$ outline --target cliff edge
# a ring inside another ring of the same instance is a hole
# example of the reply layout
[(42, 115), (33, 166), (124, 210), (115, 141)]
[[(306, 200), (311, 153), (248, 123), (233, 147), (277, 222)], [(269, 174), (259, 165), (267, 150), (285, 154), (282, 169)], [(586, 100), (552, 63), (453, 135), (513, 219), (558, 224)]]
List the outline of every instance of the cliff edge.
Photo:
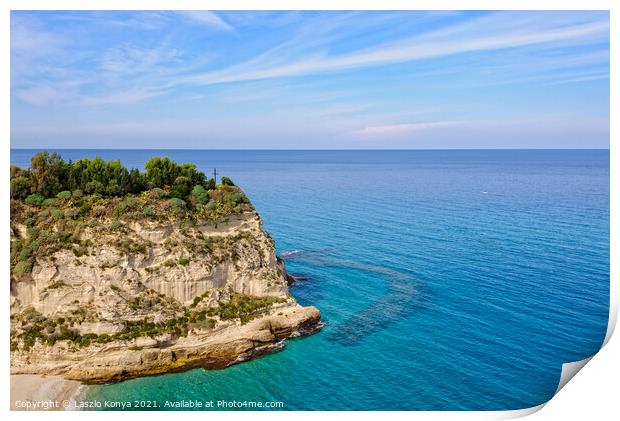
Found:
[(262, 229), (262, 221), (241, 190), (230, 184), (206, 186), (182, 199), (170, 197), (168, 185), (118, 197), (65, 191), (50, 199), (32, 198), (33, 193), (23, 199), (15, 198), (11, 201), (11, 374), (47, 374), (90, 383), (102, 383), (198, 367), (221, 368), (279, 348), (287, 338), (308, 334), (321, 327), (319, 310), (314, 307), (301, 307), (288, 292), (287, 276), (283, 263), (276, 257), (273, 239)]

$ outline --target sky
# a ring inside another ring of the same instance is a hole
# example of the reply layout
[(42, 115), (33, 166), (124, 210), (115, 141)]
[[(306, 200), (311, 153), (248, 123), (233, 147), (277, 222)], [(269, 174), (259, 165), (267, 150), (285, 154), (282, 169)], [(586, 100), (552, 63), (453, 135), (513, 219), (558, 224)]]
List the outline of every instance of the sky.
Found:
[(402, 12), (236, 11), (12, 11), (11, 16), (11, 148), (358, 149), (583, 148), (609, 148), (609, 12), (561, 11), (497, 11), (493, 12), (421, 11)]

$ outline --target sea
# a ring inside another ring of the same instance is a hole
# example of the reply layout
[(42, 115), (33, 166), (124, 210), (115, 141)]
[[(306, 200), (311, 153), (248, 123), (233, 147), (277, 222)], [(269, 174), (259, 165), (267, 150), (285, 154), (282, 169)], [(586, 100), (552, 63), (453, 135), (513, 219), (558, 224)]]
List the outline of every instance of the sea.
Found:
[[(608, 150), (162, 150), (59, 150), (65, 160), (99, 156), (107, 160), (118, 159), (126, 166), (141, 168), (151, 156), (168, 156), (179, 163), (192, 162), (208, 174), (226, 175), (243, 188), (261, 216), (289, 272), (299, 279), (290, 289), (300, 304), (319, 307), (325, 327), (315, 335), (288, 340), (280, 351), (221, 370), (207, 371), (200, 369), (89, 387), (82, 399), (104, 402), (148, 401), (161, 410), (169, 402), (214, 402), (213, 409), (350, 410), (503, 410), (527, 408), (550, 400), (558, 386), (562, 364), (587, 358), (600, 350), (608, 323), (610, 274), (610, 175)], [(11, 163), (26, 167), (35, 150), (11, 150)]]

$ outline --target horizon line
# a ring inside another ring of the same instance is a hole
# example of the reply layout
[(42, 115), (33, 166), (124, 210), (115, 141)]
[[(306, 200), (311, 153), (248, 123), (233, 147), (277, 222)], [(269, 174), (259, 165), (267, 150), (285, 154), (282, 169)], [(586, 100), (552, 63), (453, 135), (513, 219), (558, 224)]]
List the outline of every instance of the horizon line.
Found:
[(243, 148), (143, 148), (118, 148), (108, 147), (90, 148), (68, 147), (10, 147), (10, 150), (87, 150), (99, 151), (102, 150), (137, 151), (143, 150), (147, 151), (151, 150), (162, 151), (160, 150), (183, 151), (496, 151), (534, 151), (575, 150), (591, 150), (610, 151), (610, 147), (604, 148), (505, 148), (339, 148)]

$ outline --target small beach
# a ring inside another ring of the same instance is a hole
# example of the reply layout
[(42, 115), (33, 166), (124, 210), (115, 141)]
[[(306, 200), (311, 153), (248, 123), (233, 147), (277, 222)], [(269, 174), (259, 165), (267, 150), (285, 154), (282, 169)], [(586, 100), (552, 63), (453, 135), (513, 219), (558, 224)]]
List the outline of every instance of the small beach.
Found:
[(83, 392), (86, 386), (77, 381), (67, 380), (58, 376), (22, 375), (11, 375), (10, 379), (11, 385), (10, 395), (11, 401), (11, 410), (66, 410), (64, 403), (74, 400), (79, 393)]

